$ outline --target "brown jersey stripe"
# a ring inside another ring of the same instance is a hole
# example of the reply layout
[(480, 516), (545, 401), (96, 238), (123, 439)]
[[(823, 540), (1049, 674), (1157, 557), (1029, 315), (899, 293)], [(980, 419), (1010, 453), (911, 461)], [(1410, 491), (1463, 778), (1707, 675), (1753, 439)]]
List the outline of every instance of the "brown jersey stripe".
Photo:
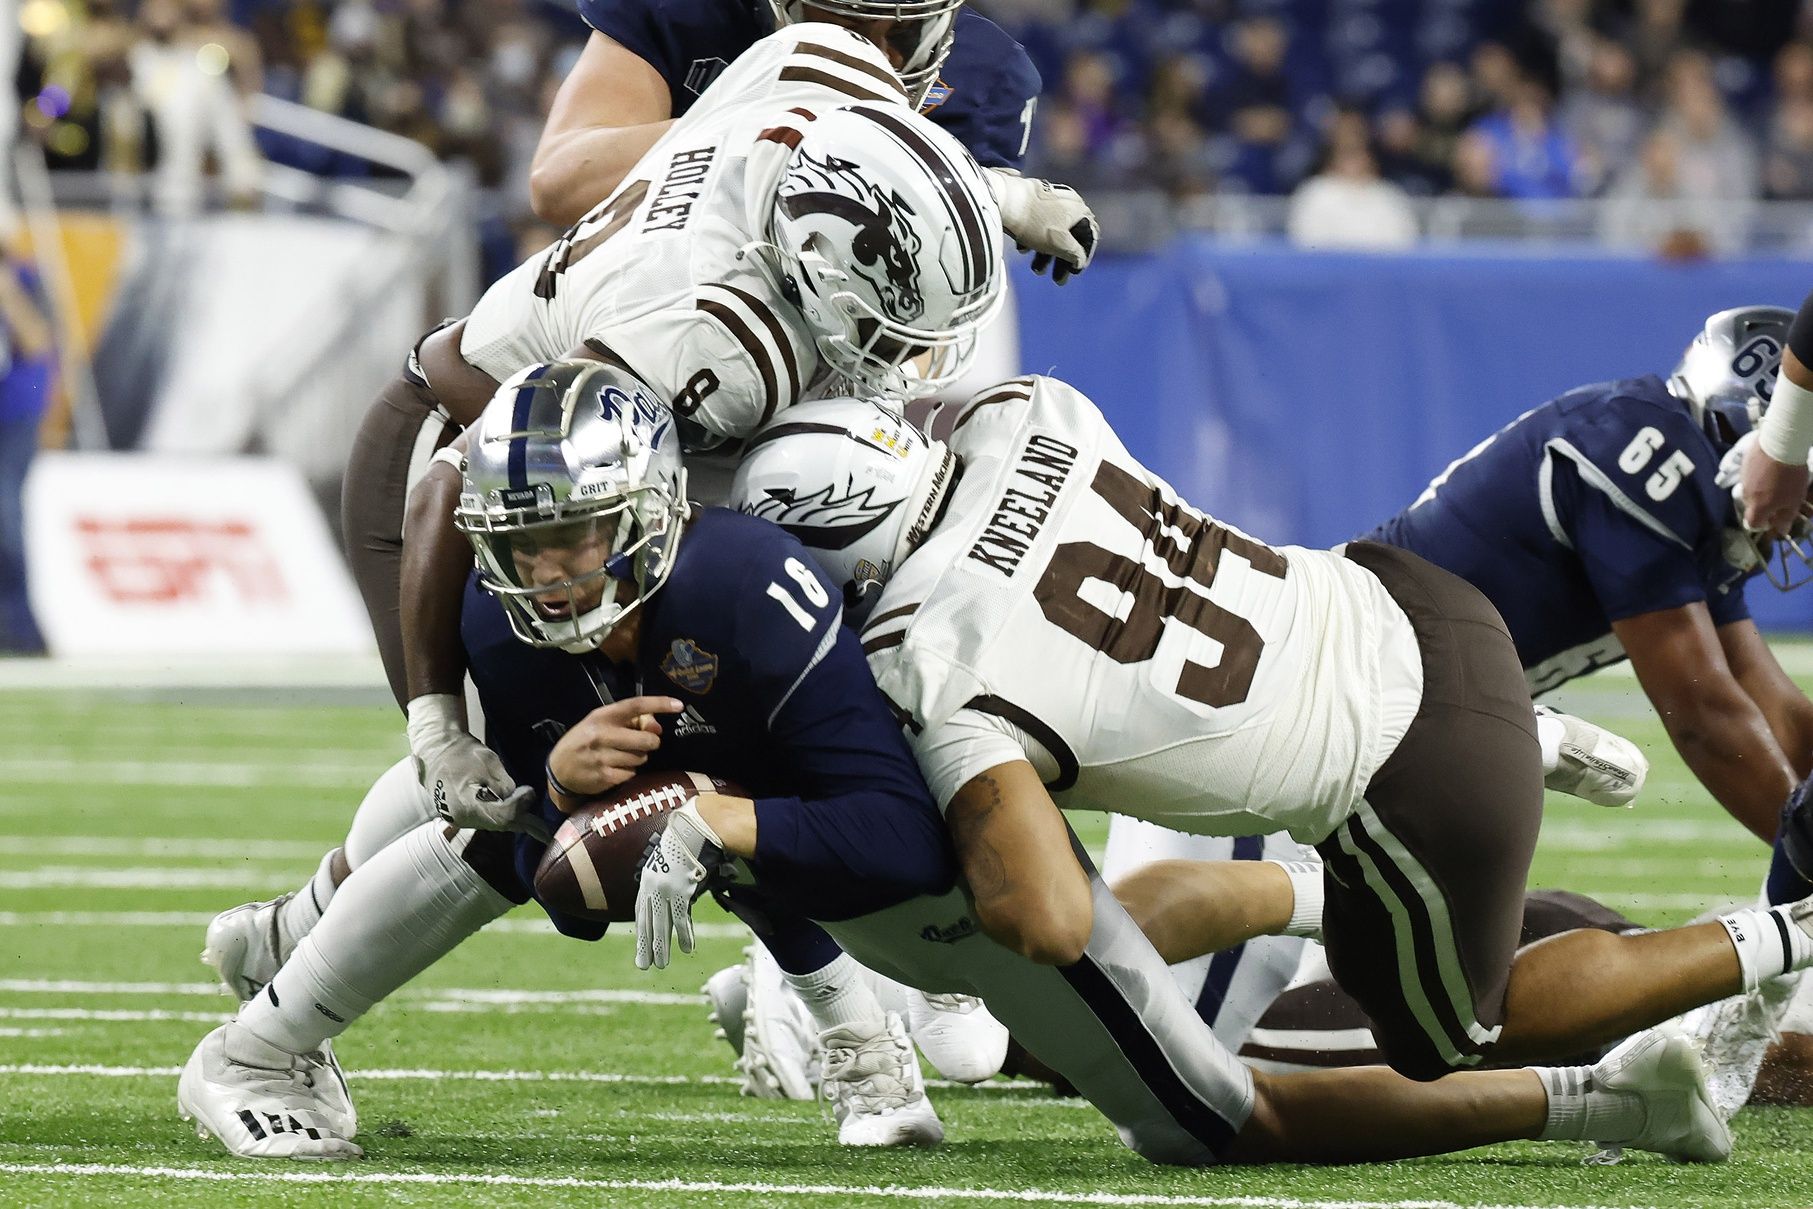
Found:
[(763, 413), (760, 422), (765, 424), (777, 407), (779, 398), (776, 370), (772, 355), (742, 316), (725, 303), (709, 298), (700, 298), (697, 304), (698, 309), (713, 317), (726, 328), (742, 347), (760, 373), (765, 393)]
[(1030, 379), (1018, 379), (988, 394), (974, 400), (959, 417), (950, 431), (952, 436), (983, 408), (1003, 402), (1028, 400), (1032, 397), (1033, 386)]
[(864, 640), (861, 644), (861, 649), (864, 654), (868, 655), (897, 646), (904, 642), (906, 635), (904, 628), (894, 633)]
[(776, 348), (780, 351), (782, 362), (788, 377), (788, 387), (784, 397), (789, 404), (795, 401), (803, 385), (794, 351), (786, 329), (768, 304), (757, 296), (737, 287), (725, 285), (721, 287), (742, 301), (770, 333)]
[(993, 695), (983, 695), (971, 699), (962, 707), (1000, 717), (1020, 728), (1042, 745), (1058, 765), (1057, 777), (1046, 785), (1050, 792), (1061, 792), (1074, 786), (1080, 773), (1080, 764), (1071, 748), (1057, 732), (1036, 716), (1012, 702)]
[(794, 54), (815, 56), (829, 60), (849, 69), (864, 73), (890, 87), (899, 97), (906, 98), (906, 89), (894, 73), (871, 62), (822, 45), (802, 42), (795, 47)]
[(819, 85), (859, 100), (886, 102), (897, 100), (894, 96), (866, 88), (853, 81), (815, 68), (799, 65), (784, 67), (779, 76), (781, 81), (811, 83)]
[(863, 628), (864, 632), (875, 629), (885, 622), (898, 618), (909, 616), (916, 612), (923, 602), (917, 601), (910, 604), (896, 608), (872, 617)]
[(859, 108), (854, 111), (884, 127), (921, 160), (941, 187), (947, 207), (960, 232), (960, 245), (965, 263), (965, 279), (961, 289), (965, 294), (979, 289), (985, 283), (991, 248), (987, 240), (999, 238), (999, 232), (984, 232), (981, 219), (982, 211), (979, 203), (962, 181), (954, 164), (907, 118), (889, 109), (880, 106)]
[(797, 129), (789, 126), (778, 126), (765, 129), (758, 135), (758, 141), (766, 141), (778, 143), (784, 145), (790, 149), (797, 147), (803, 138), (803, 133)]

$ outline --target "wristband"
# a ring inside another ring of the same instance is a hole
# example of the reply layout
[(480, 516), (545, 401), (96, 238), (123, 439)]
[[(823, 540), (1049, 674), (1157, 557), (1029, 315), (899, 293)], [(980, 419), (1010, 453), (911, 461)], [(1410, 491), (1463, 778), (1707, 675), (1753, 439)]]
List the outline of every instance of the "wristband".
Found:
[(551, 768), (551, 755), (544, 764), (544, 771), (546, 783), (549, 790), (562, 797), (573, 800), (581, 800), (584, 795), (579, 794), (565, 786), (559, 781)]
[(1757, 428), (1757, 445), (1764, 453), (1775, 461), (1792, 466), (1805, 466), (1808, 461), (1809, 450), (1813, 448), (1813, 393), (1783, 376), (1777, 379), (1770, 404)]

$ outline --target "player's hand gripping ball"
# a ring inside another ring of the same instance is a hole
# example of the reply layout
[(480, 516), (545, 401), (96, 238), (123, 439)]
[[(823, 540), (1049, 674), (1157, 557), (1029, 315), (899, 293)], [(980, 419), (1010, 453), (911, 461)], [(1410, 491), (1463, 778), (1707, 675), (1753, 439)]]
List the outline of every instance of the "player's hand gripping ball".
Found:
[(536, 899), (559, 912), (579, 918), (613, 922), (633, 922), (642, 869), (652, 841), (665, 829), (670, 813), (692, 802), (704, 791), (747, 797), (735, 784), (698, 773), (645, 773), (575, 809), (566, 819), (547, 848), (535, 874)]

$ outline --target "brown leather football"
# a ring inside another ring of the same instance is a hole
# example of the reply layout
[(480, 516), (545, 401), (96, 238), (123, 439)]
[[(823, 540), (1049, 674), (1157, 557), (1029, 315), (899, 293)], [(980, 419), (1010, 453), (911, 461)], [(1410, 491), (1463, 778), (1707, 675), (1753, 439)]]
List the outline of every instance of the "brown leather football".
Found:
[(535, 874), (535, 894), (541, 902), (565, 914), (598, 921), (633, 922), (641, 866), (650, 840), (665, 827), (665, 815), (706, 792), (748, 796), (734, 784), (698, 772), (641, 774), (613, 791), (590, 800), (568, 816), (549, 844)]

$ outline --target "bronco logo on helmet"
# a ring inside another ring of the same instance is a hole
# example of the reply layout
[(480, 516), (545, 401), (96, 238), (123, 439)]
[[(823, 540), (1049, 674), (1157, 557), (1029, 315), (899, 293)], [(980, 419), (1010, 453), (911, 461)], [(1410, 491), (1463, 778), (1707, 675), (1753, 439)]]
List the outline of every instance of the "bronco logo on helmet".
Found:
[(831, 156), (819, 160), (801, 151), (783, 184), (783, 205), (791, 218), (824, 212), (849, 222), (859, 228), (851, 244), (857, 267), (896, 319), (907, 321), (916, 319), (926, 310), (917, 267), (923, 241), (906, 218), (914, 213), (909, 203), (895, 191), (884, 192), (857, 172), (854, 163)]

